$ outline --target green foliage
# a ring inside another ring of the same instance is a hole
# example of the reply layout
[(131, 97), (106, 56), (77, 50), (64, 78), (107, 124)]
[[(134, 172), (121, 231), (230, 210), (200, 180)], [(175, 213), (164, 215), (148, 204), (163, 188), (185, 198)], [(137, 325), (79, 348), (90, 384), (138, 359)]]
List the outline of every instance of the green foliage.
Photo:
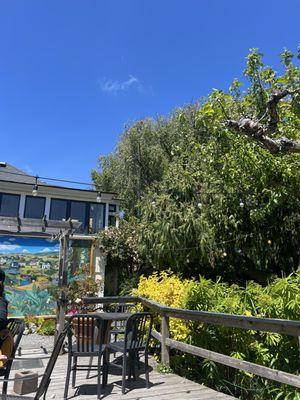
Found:
[[(183, 280), (169, 272), (156, 273), (147, 278), (142, 277), (138, 286), (133, 294), (146, 297), (170, 306), (196, 310), (285, 319), (300, 320), (300, 271), (285, 278), (277, 278), (265, 287), (253, 282), (248, 282), (245, 288), (237, 285), (229, 285), (220, 280), (214, 281), (200, 277), (198, 281), (194, 280)], [(274, 333), (250, 331), (183, 321), (171, 318), (170, 323), (171, 337), (204, 348), (237, 358), (291, 373), (299, 375), (299, 348), (298, 339)], [(255, 400), (275, 398), (280, 399), (297, 399), (297, 391), (293, 388), (260, 378), (244, 371), (238, 371), (215, 363), (209, 360), (201, 360), (188, 354), (174, 353), (171, 359), (171, 366), (173, 370), (190, 379), (196, 380), (221, 391), (225, 391), (239, 398)]]
[(161, 363), (157, 364), (157, 371), (160, 373), (165, 374), (172, 373), (172, 370), (169, 365), (163, 364), (164, 363)]
[[(68, 282), (68, 287), (66, 291), (66, 296), (68, 300), (69, 304), (68, 308), (70, 313), (75, 313), (81, 310), (83, 305), (81, 300), (85, 297), (89, 297), (96, 296), (99, 290), (99, 282), (95, 281), (95, 277), (90, 273), (89, 265), (85, 265), (81, 267), (83, 268), (77, 270), (72, 277), (69, 278)], [(58, 291), (56, 295), (60, 295)]]
[(130, 295), (134, 289), (138, 286), (139, 278), (139, 276), (138, 275), (134, 273), (131, 277), (127, 278), (124, 278), (120, 285), (120, 289), (119, 293), (121, 297), (122, 296)]
[[(101, 235), (99, 240), (117, 265), (130, 273), (151, 267), (160, 270), (167, 267), (186, 276), (204, 274), (209, 277), (221, 276), (228, 281), (243, 283), (249, 278), (265, 284), (272, 273), (281, 276), (294, 271), (300, 263), (299, 248), (300, 234), (299, 223), (300, 201), (300, 154), (272, 155), (250, 139), (231, 132), (226, 125), (226, 120), (249, 117), (267, 124), (266, 103), (270, 94), (285, 87), (292, 90), (300, 86), (300, 69), (292, 53), (286, 50), (280, 55), (284, 70), (282, 74), (263, 64), (261, 53), (253, 49), (247, 57), (247, 64), (244, 74), (250, 85), (241, 91), (242, 82), (234, 80), (228, 93), (216, 89), (204, 100), (191, 106), (176, 110), (168, 118), (148, 119), (137, 122), (126, 129), (114, 153), (100, 159), (99, 172), (93, 171), (94, 181), (103, 189), (117, 191), (122, 199), (125, 217), (119, 231), (113, 230)], [(294, 94), (279, 103), (280, 121), (276, 135), (300, 140), (300, 94)]]
[(54, 335), (56, 328), (56, 323), (55, 319), (38, 319), (38, 327), (37, 332), (42, 335), (50, 336)]
[(37, 317), (34, 315), (29, 315), (31, 314), (24, 316), (24, 322), (26, 327), (27, 333), (37, 333), (41, 335), (45, 335), (50, 336), (54, 335), (56, 328), (56, 323), (55, 318), (46, 319), (46, 318), (41, 317)]

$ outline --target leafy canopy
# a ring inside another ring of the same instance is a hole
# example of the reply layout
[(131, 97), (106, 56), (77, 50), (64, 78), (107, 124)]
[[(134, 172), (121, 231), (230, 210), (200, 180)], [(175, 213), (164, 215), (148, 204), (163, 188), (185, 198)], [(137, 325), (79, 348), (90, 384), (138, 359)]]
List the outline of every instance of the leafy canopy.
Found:
[[(192, 105), (175, 110), (168, 118), (149, 119), (138, 121), (126, 129), (114, 153), (99, 159), (99, 170), (93, 171), (93, 180), (104, 190), (117, 191), (122, 199), (125, 213), (124, 229), (125, 235), (112, 233), (107, 251), (119, 257), (117, 249), (127, 244), (128, 237), (133, 238), (135, 259), (133, 267), (138, 269), (146, 267), (161, 269), (168, 267), (187, 276), (196, 276), (200, 273), (213, 277), (221, 275), (230, 281), (252, 278), (262, 281), (272, 273), (279, 274), (292, 272), (299, 264), (300, 154), (284, 154), (272, 155), (254, 141), (231, 131), (226, 123), (228, 119), (248, 118), (267, 124), (269, 118), (265, 111), (268, 99), (272, 93), (282, 89), (294, 90), (300, 87), (299, 53), (296, 57), (288, 50), (281, 52), (282, 73), (276, 73), (273, 68), (263, 65), (262, 54), (254, 48), (248, 56), (244, 75), (249, 84), (242, 92), (242, 83), (235, 79), (227, 93), (214, 89), (207, 98)], [(300, 140), (300, 93), (287, 97), (278, 104), (279, 123), (274, 138), (285, 136), (291, 139)], [(120, 257), (120, 265), (125, 267), (124, 258)], [(103, 234), (98, 241), (103, 242)]]

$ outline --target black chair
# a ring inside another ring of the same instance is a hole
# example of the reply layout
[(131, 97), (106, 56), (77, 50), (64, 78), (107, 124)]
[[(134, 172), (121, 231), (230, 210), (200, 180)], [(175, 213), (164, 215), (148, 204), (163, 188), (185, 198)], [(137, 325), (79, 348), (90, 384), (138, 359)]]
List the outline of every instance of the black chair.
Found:
[[(97, 371), (97, 399), (101, 399), (101, 374), (103, 377), (104, 369), (104, 359), (106, 346), (104, 344), (105, 326), (104, 322), (100, 316), (95, 314), (76, 314), (70, 318), (70, 327), (68, 331), (68, 363), (65, 388), (64, 399), (67, 399), (71, 372), (72, 372), (72, 387), (75, 387), (77, 371)], [(91, 363), (87, 364), (78, 364), (78, 357), (89, 357)], [(93, 357), (97, 358), (97, 365), (92, 365)], [(73, 337), (75, 340), (73, 343)]]
[(2, 395), (7, 393), (8, 379), (10, 374), (11, 368), (15, 354), (17, 350), (23, 334), (25, 327), (23, 320), (15, 318), (9, 318), (8, 321), (6, 328), (12, 335), (14, 338), (14, 342), (12, 352), (9, 359), (5, 364), (3, 368), (0, 371), (0, 377), (3, 377)]
[[(144, 353), (145, 361), (145, 369), (146, 387), (149, 388), (149, 377), (148, 354), (148, 348), (153, 322), (153, 316), (149, 313), (136, 313), (129, 317), (126, 323), (124, 341), (118, 341), (110, 343), (108, 347), (110, 352), (117, 353), (122, 353), (123, 360), (121, 368), (122, 368), (122, 393), (125, 394), (125, 383), (127, 372), (127, 364), (129, 364), (129, 371), (128, 375), (129, 379), (133, 374), (133, 378), (136, 379), (136, 364), (138, 364), (140, 353)], [(119, 366), (116, 363), (111, 363), (115, 366)]]
[[(118, 321), (116, 320), (111, 328), (111, 334), (114, 338), (114, 342), (118, 341), (117, 340), (118, 335), (123, 334), (125, 334), (126, 322), (126, 320)], [(135, 313), (139, 310), (137, 310), (137, 306), (135, 304), (127, 303), (119, 303), (115, 305), (114, 312), (123, 313)]]
[(43, 375), (36, 393), (34, 397), (21, 396), (11, 395), (0, 395), (0, 399), (7, 400), (19, 400), (23, 399), (34, 400), (38, 400), (42, 398), (45, 400), (48, 388), (51, 381), (51, 376), (58, 357), (60, 353), (64, 343), (66, 335), (68, 330), (69, 324), (67, 324), (63, 331), (59, 334), (55, 343), (54, 348)]

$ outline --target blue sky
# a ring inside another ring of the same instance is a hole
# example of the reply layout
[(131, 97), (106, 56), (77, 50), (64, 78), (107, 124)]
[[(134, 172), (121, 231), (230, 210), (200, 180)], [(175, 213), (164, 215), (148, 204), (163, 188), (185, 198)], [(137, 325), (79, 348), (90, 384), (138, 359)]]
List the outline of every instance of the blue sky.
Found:
[(300, 0), (270, 1), (212, 0), (208, 1), (192, 0), (37, 0), (15, 1), (0, 0), (0, 116), (1, 160), (9, 162), (30, 173), (73, 180), (90, 181), (90, 169), (96, 166), (98, 156), (112, 152), (125, 125), (144, 117), (170, 113), (174, 108), (191, 102), (209, 93), (212, 88), (227, 89), (233, 78), (240, 77), (245, 64), (245, 58), (250, 47), (259, 47), (265, 54), (265, 62), (279, 68), (277, 54), (285, 47), (295, 51), (300, 40), (299, 18), (300, 12)]
[(52, 252), (59, 252), (59, 246), (58, 242), (54, 242), (50, 240), (46, 239), (38, 238), (22, 237), (0, 236), (0, 257), (5, 254), (26, 253), (43, 253), (51, 251)]

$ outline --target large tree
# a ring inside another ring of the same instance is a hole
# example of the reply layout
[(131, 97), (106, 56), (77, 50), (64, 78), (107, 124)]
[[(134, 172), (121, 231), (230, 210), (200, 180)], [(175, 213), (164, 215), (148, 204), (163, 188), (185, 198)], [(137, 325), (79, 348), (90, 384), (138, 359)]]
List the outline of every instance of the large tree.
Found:
[[(300, 216), (300, 157), (298, 153), (300, 134), (300, 70), (293, 62), (293, 54), (286, 50), (280, 55), (284, 70), (278, 75), (272, 68), (263, 66), (262, 55), (253, 49), (247, 58), (247, 66), (243, 75), (250, 81), (245, 90), (241, 91), (242, 83), (235, 79), (228, 93), (216, 89), (205, 99), (193, 105), (176, 110), (169, 118), (150, 119), (139, 121), (126, 129), (114, 153), (100, 160), (100, 170), (93, 172), (93, 179), (104, 189), (116, 190), (124, 200), (126, 235), (117, 235), (116, 240), (135, 237), (134, 245), (137, 267), (144, 265), (160, 268), (169, 267), (186, 275), (197, 276), (200, 272), (211, 276), (222, 275), (229, 280), (238, 280), (250, 277), (260, 280), (271, 273), (279, 274), (289, 272), (299, 265)], [(121, 248), (113, 244), (113, 234), (110, 241), (112, 249)], [(114, 249), (114, 256), (119, 257)]]

